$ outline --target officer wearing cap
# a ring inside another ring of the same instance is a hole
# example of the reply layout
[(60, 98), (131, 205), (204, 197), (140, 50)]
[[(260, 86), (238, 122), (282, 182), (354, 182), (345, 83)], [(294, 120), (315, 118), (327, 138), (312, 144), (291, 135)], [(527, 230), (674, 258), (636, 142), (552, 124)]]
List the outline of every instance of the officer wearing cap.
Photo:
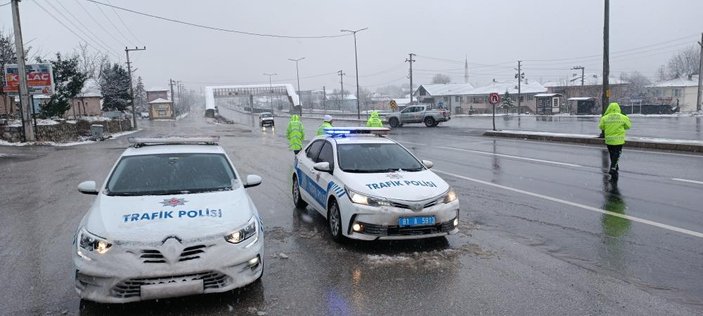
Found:
[(332, 124), (333, 120), (332, 116), (328, 115), (324, 115), (323, 120), (323, 122), (318, 129), (316, 135), (319, 136), (325, 134), (324, 129), (327, 128), (332, 128), (333, 126)]

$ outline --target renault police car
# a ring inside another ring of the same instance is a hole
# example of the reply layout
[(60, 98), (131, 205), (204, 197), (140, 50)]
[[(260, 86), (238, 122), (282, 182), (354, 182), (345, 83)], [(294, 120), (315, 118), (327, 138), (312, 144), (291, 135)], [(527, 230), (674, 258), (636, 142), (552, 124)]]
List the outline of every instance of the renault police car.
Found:
[(443, 180), (430, 170), (432, 162), (418, 159), (400, 144), (383, 136), (390, 130), (386, 128), (328, 128), (325, 135), (319, 136), (308, 144), (296, 157), (294, 171), (292, 175), (292, 194), (295, 205), (302, 208), (310, 205), (327, 219), (329, 231), (334, 241), (342, 241), (346, 238), (365, 240), (390, 239), (409, 239), (433, 237), (457, 233), (459, 220), (459, 203), (456, 192)]
[(75, 288), (82, 299), (105, 303), (120, 303), (152, 299), (228, 291), (258, 281), (263, 273), (263, 258), (264, 244), (263, 227), (257, 210), (245, 189), (261, 184), (262, 178), (252, 174), (242, 179), (223, 149), (217, 145), (217, 137), (177, 138), (129, 139), (133, 145), (122, 153), (103, 185), (98, 188), (94, 181), (79, 183), (78, 189), (81, 193), (96, 195), (96, 199), (79, 225), (74, 241)]

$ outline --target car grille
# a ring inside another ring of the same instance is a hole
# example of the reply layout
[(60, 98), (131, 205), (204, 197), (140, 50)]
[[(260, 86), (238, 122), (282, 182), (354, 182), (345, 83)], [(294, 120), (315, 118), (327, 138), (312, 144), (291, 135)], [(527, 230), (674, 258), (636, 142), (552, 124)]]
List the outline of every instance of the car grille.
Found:
[[(199, 259), (201, 254), (205, 253), (206, 245), (197, 245), (184, 248), (179, 257), (178, 262), (188, 261), (190, 260)], [(153, 249), (143, 249), (141, 252), (140, 259), (142, 259), (143, 263), (166, 263), (166, 259), (159, 250)]]
[(149, 278), (137, 278), (124, 280), (114, 286), (111, 292), (112, 296), (122, 298), (137, 297), (141, 295), (141, 286), (144, 285), (165, 284), (177, 282), (182, 282), (198, 280), (203, 280), (204, 290), (211, 289), (216, 289), (228, 286), (232, 281), (230, 277), (218, 272), (211, 271), (201, 273), (184, 275)]
[[(410, 205), (402, 203), (394, 202), (390, 202), (391, 206), (399, 208), (408, 209), (414, 210), (413, 209)], [(430, 207), (435, 205), (440, 201), (438, 200), (434, 200), (423, 205), (422, 209)]]
[(388, 225), (390, 226), (371, 224), (359, 222), (363, 228), (363, 233), (371, 235), (382, 236), (402, 236), (423, 235), (440, 233), (452, 231), (455, 227), (452, 220), (450, 221), (428, 226), (402, 227), (395, 225)]

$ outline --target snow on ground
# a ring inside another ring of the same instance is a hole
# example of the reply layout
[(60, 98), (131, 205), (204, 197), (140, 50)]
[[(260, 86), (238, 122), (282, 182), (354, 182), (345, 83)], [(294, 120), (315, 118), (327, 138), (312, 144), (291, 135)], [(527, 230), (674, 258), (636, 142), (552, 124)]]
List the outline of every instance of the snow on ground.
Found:
[(176, 117), (176, 120), (180, 120), (188, 116), (189, 112), (185, 112), (187, 113), (184, 113)]
[(114, 133), (110, 134), (111, 138), (119, 138), (119, 137), (135, 133), (143, 130), (139, 129), (136, 129), (138, 130), (128, 131), (120, 132), (118, 133)]

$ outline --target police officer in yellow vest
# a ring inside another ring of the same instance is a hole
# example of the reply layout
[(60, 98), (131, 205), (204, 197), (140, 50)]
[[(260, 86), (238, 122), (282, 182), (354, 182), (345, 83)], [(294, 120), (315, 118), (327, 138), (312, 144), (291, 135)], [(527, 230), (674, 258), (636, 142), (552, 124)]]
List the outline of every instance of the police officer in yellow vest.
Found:
[(378, 111), (372, 111), (368, 120), (367, 121), (366, 126), (369, 127), (383, 127), (383, 124), (381, 119), (380, 118)]
[(622, 148), (625, 142), (626, 130), (631, 128), (631, 121), (626, 115), (622, 114), (619, 104), (615, 102), (609, 104), (608, 108), (600, 119), (599, 124), (599, 128), (604, 132), (605, 140), (610, 156), (610, 163), (609, 174), (614, 177), (617, 177), (619, 168), (618, 162), (621, 154)]
[(289, 147), (296, 155), (302, 148), (302, 144), (304, 137), (304, 126), (300, 120), (298, 115), (292, 115), (289, 122), (287, 127), (286, 136), (289, 141)]
[(323, 122), (318, 129), (316, 135), (319, 136), (325, 134), (324, 129), (333, 127), (332, 122), (333, 120), (331, 116), (329, 115), (324, 115), (323, 120)]

